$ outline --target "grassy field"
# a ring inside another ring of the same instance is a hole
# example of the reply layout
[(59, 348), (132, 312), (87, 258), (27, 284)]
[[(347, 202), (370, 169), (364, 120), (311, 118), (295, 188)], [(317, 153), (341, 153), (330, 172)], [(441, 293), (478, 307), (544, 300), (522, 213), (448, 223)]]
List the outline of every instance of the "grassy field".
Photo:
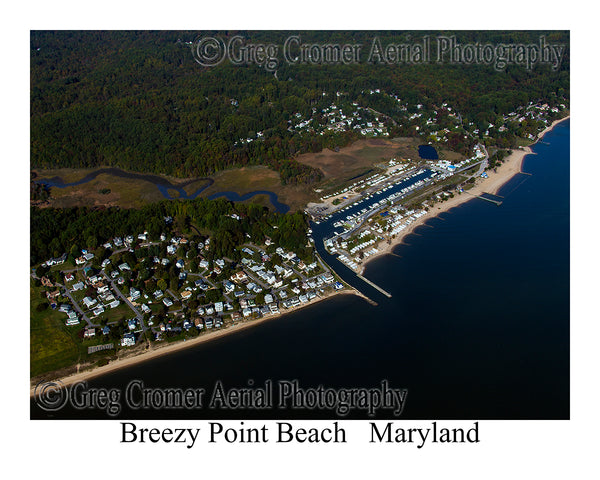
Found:
[[(61, 208), (66, 208), (74, 206), (97, 206), (101, 205), (108, 206), (139, 207), (146, 203), (160, 201), (164, 198), (156, 186), (149, 182), (141, 180), (124, 179), (107, 174), (102, 174), (92, 180), (82, 185), (62, 188), (51, 188), (51, 197), (50, 206)], [(87, 170), (84, 174), (79, 173), (78, 175), (71, 173), (61, 177), (67, 182), (78, 180), (91, 171)], [(40, 171), (40, 177), (48, 177), (53, 176), (47, 171)], [(108, 190), (110, 193), (101, 193)]]
[(60, 369), (72, 365), (80, 360), (80, 343), (77, 338), (77, 332), (81, 329), (81, 325), (70, 327), (65, 327), (66, 315), (50, 308), (40, 312), (36, 309), (39, 304), (45, 302), (39, 294), (46, 289), (42, 287), (35, 287), (32, 279), (30, 287), (30, 375), (35, 376), (46, 372)]
[[(324, 173), (324, 179), (318, 186), (286, 186), (281, 184), (279, 173), (264, 166), (257, 166), (226, 170), (212, 176), (214, 183), (200, 194), (205, 197), (224, 191), (232, 191), (242, 195), (255, 190), (265, 190), (274, 192), (282, 203), (289, 205), (292, 211), (302, 209), (308, 202), (315, 201), (318, 197), (313, 189), (330, 190), (362, 177), (379, 171), (376, 165), (388, 161), (392, 158), (418, 160), (418, 146), (423, 143), (420, 138), (405, 138), (383, 139), (375, 138), (359, 140), (337, 152), (327, 149), (319, 153), (304, 154), (297, 157), (299, 162), (318, 168)], [(148, 181), (140, 179), (126, 179), (107, 174), (102, 174), (89, 182), (78, 186), (51, 189), (51, 199), (48, 206), (63, 208), (75, 206), (118, 206), (126, 208), (135, 208), (147, 203), (160, 201), (164, 198), (156, 186)], [(90, 169), (54, 169), (52, 170), (34, 170), (38, 178), (51, 178), (59, 175), (66, 183), (76, 182), (94, 170)], [(183, 187), (188, 196), (207, 184), (206, 180), (197, 180)], [(440, 158), (457, 161), (463, 158), (460, 154), (447, 150), (439, 149)], [(270, 201), (264, 196), (258, 196), (246, 201), (272, 207)], [(182, 184), (191, 179), (178, 179), (162, 176), (176, 186)], [(175, 189), (169, 189), (169, 194), (176, 199), (180, 194)]]
[[(215, 193), (225, 191), (233, 191), (241, 195), (253, 191), (260, 190), (273, 191), (278, 197), (279, 201), (290, 206), (292, 211), (300, 209), (308, 202), (314, 199), (315, 195), (312, 189), (307, 186), (285, 186), (281, 184), (279, 173), (263, 166), (253, 166), (219, 172), (213, 176), (214, 183), (202, 193), (202, 196), (209, 196)], [(247, 202), (265, 204), (263, 205), (271, 206), (270, 202), (266, 196), (255, 196)]]
[(104, 321), (110, 323), (114, 323), (122, 319), (129, 319), (135, 317), (134, 312), (128, 307), (126, 303), (119, 299), (120, 305), (115, 308), (106, 308), (104, 312), (96, 317), (90, 312), (87, 312), (88, 316), (95, 325)]
[[(77, 206), (118, 206), (126, 208), (136, 208), (148, 203), (165, 200), (156, 186), (150, 182), (139, 179), (126, 179), (107, 174), (101, 174), (93, 180), (81, 185), (62, 188), (52, 188), (50, 201), (47, 206), (62, 208)], [(213, 176), (214, 183), (199, 195), (205, 197), (218, 192), (233, 191), (240, 195), (257, 190), (266, 190), (274, 192), (282, 202), (288, 204), (293, 211), (301, 208), (314, 197), (314, 193), (309, 186), (285, 186), (281, 184), (279, 174), (263, 165), (219, 172)], [(54, 170), (36, 170), (38, 178), (49, 178), (60, 176), (67, 183), (75, 182), (94, 170), (87, 169), (56, 169)], [(197, 180), (183, 187), (188, 196), (207, 184), (205, 180)], [(271, 203), (266, 196), (257, 196), (247, 201), (271, 207)], [(174, 184), (180, 184), (190, 180), (165, 177)], [(167, 192), (174, 198), (178, 198), (180, 193), (170, 188)]]
[(319, 169), (323, 172), (325, 185), (330, 182), (341, 183), (359, 175), (370, 169), (377, 163), (388, 161), (394, 157), (403, 157), (408, 152), (403, 143), (395, 140), (373, 139), (367, 139), (358, 141), (347, 147), (342, 148), (338, 152), (328, 149), (318, 153), (303, 154), (297, 157), (297, 161)]

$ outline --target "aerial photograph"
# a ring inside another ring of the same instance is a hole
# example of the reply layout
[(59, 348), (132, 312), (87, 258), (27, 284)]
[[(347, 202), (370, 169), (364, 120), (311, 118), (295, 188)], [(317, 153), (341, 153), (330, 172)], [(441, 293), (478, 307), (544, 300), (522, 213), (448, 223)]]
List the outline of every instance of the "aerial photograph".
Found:
[(30, 143), (29, 374), (31, 419), (109, 419), (488, 420), (570, 420), (570, 34), (569, 30), (343, 31), (220, 30), (210, 31), (127, 30), (30, 30)]

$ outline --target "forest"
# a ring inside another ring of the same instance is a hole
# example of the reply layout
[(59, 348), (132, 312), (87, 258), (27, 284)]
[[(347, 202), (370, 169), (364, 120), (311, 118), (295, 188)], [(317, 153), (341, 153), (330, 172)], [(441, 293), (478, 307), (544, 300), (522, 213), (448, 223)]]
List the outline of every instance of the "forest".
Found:
[[(393, 120), (401, 120), (404, 114), (390, 97), (364, 94), (366, 90), (376, 88), (398, 96), (409, 105), (423, 104), (426, 110), (432, 110), (446, 101), (461, 112), (463, 120), (481, 124), (495, 121), (498, 117), (532, 101), (542, 101), (554, 105), (569, 95), (569, 53), (568, 48), (559, 70), (554, 71), (548, 66), (537, 66), (530, 70), (510, 65), (500, 72), (487, 65), (458, 66), (431, 64), (374, 65), (365, 63), (350, 65), (299, 65), (280, 62), (275, 73), (257, 64), (238, 66), (225, 62), (215, 67), (201, 67), (193, 58), (190, 44), (201, 35), (216, 35), (225, 39), (237, 34), (252, 42), (282, 44), (290, 34), (299, 35), (303, 42), (357, 43), (368, 44), (376, 34), (382, 42), (402, 42), (441, 32), (346, 32), (340, 31), (274, 32), (64, 31), (32, 31), (31, 37), (31, 168), (88, 168), (100, 166), (113, 166), (132, 171), (166, 174), (178, 177), (207, 176), (224, 169), (249, 165), (266, 165), (279, 172), (283, 184), (313, 184), (322, 178), (321, 171), (295, 161), (298, 154), (346, 145), (361, 136), (354, 132), (327, 132), (321, 136), (289, 130), (289, 120), (297, 113), (309, 118), (314, 108), (318, 112), (336, 100), (338, 92), (343, 92), (345, 100), (381, 112)], [(542, 32), (452, 31), (460, 42), (474, 41), (535, 43)], [(569, 45), (569, 32), (546, 33), (547, 42)], [(391, 135), (405, 134), (401, 127), (390, 126)]]
[[(238, 247), (246, 242), (252, 241), (262, 244), (267, 236), (277, 245), (295, 252), (301, 258), (309, 258), (312, 250), (307, 244), (306, 231), (308, 227), (306, 219), (302, 212), (279, 214), (259, 205), (235, 203), (222, 199), (210, 200), (198, 198), (193, 200), (169, 200), (148, 204), (139, 209), (99, 208), (78, 207), (62, 209), (31, 207), (30, 214), (30, 264), (34, 265), (67, 252), (71, 261), (80, 254), (81, 249), (95, 249), (117, 236), (136, 235), (147, 231), (150, 239), (156, 240), (161, 233), (211, 239), (210, 259), (225, 257), (238, 261), (240, 257)], [(165, 217), (171, 217), (172, 221), (165, 221)]]

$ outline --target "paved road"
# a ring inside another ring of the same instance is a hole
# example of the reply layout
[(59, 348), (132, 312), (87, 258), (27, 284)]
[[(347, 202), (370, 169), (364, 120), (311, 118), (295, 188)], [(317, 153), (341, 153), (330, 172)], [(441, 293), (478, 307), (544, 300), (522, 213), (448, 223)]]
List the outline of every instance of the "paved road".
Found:
[(148, 329), (143, 320), (143, 316), (131, 302), (125, 296), (119, 289), (113, 280), (107, 275), (105, 271), (100, 271), (105, 278), (110, 284), (112, 289), (116, 292), (118, 297), (122, 299), (135, 314), (136, 318), (139, 322), (141, 326), (144, 331)]
[(67, 297), (68, 297), (75, 309), (87, 323), (89, 327), (97, 327), (100, 325), (93, 324), (87, 315), (86, 315), (72, 296), (69, 290), (65, 287), (61, 285), (65, 290), (65, 293)]

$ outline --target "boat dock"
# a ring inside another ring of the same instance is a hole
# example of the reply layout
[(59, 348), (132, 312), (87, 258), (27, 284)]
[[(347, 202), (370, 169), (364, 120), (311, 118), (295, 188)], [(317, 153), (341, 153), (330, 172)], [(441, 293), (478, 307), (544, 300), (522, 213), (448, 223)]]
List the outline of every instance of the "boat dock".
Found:
[(478, 196), (478, 198), (493, 203), (500, 207), (501, 203), (502, 205), (503, 197), (485, 192)]
[(387, 297), (390, 298), (393, 296), (388, 292), (360, 274), (357, 273), (357, 277), (367, 283), (374, 288)]
[(467, 193), (474, 197), (496, 204), (498, 207), (502, 204), (504, 197), (501, 196), (488, 193), (485, 192), (479, 195), (474, 194), (467, 191), (464, 192)]

